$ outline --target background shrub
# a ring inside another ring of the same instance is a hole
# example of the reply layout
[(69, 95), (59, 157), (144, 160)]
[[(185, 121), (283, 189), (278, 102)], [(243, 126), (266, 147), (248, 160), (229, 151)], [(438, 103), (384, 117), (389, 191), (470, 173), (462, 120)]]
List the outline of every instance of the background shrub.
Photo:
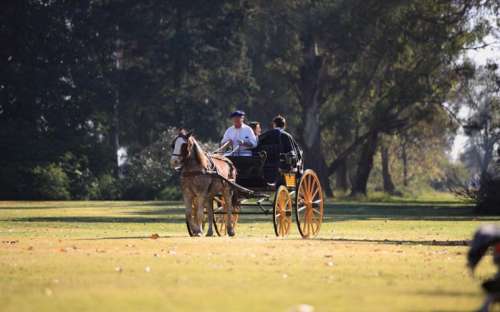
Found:
[(38, 166), (33, 169), (34, 187), (34, 192), (35, 196), (41, 199), (58, 200), (66, 200), (71, 198), (69, 190), (70, 180), (62, 168), (55, 164), (50, 164), (45, 166)]
[(182, 193), (179, 186), (168, 186), (167, 188), (166, 186), (163, 190), (162, 189), (158, 195), (157, 199), (162, 200), (178, 200), (182, 199)]

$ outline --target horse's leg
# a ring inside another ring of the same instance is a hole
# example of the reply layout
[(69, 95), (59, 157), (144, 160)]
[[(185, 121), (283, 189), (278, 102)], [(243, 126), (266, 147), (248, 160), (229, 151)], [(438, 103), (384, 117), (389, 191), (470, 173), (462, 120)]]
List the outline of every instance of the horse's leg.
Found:
[(206, 196), (199, 194), (197, 198), (195, 206), (196, 206), (197, 224), (197, 230), (193, 233), (195, 233), (195, 236), (202, 236), (203, 234), (203, 224), (204, 214), (205, 200)]
[(213, 222), (214, 218), (213, 205), (213, 196), (210, 194), (208, 194), (207, 198), (206, 196), (205, 205), (203, 206), (207, 207), (208, 227), (206, 236), (213, 236)]
[(190, 193), (189, 196), (187, 193), (189, 192), (184, 192), (184, 196), (185, 212), (185, 216), (188, 223), (190, 230), (191, 228), (192, 233), (196, 233), (195, 230), (195, 225), (192, 221), (192, 215), (193, 203), (194, 195), (193, 197)]
[(232, 199), (233, 191), (229, 185), (225, 186), (223, 193), (224, 201), (224, 203), (227, 208), (227, 226), (227, 232), (229, 236), (234, 236), (235, 234), (233, 226), (231, 220), (232, 222)]

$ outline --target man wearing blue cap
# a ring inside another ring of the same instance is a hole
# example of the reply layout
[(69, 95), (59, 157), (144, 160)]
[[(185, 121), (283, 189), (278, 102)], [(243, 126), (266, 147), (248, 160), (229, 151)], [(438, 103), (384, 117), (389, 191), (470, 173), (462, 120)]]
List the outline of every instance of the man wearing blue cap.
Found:
[(231, 113), (230, 118), (232, 119), (233, 125), (227, 129), (225, 133), (221, 142), (221, 145), (231, 142), (233, 149), (232, 156), (252, 156), (252, 152), (251, 149), (257, 147), (257, 140), (252, 128), (244, 123), (245, 113), (242, 111), (238, 110)]

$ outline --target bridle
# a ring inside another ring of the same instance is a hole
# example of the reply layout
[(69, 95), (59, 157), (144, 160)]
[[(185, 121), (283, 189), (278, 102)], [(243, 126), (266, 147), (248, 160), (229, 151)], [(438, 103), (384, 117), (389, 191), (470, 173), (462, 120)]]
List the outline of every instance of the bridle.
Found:
[[(238, 188), (246, 192), (253, 192), (235, 184), (234, 180), (230, 180), (230, 177), (225, 177), (220, 174), (218, 169), (213, 160), (211, 155), (205, 153), (205, 156), (208, 158), (209, 164), (208, 168), (202, 168), (201, 170), (191, 171), (185, 172), (183, 171), (186, 160), (190, 153), (190, 149), (189, 147), (191, 134), (187, 134), (180, 133), (174, 139), (171, 144), (172, 152), (172, 157), (178, 157), (180, 166), (176, 167), (175, 170), (176, 172), (180, 172), (182, 177), (194, 177), (202, 175), (207, 175), (219, 178), (233, 186)], [(228, 159), (219, 159), (224, 161), (228, 164), (230, 168), (230, 172), (229, 176), (231, 177), (235, 176), (235, 167)], [(179, 147), (179, 151), (180, 152), (176, 153), (175, 148), (179, 139), (183, 139), (185, 142)], [(214, 181), (212, 180), (210, 184)]]
[[(172, 156), (178, 157), (180, 158), (180, 162), (181, 164), (184, 163), (186, 157), (187, 151), (187, 147), (185, 150), (184, 146), (187, 145), (188, 145), (189, 139), (188, 135), (182, 134), (178, 134), (174, 139), (171, 144), (172, 152)], [(176, 148), (177, 140), (181, 138), (186, 142), (180, 146), (179, 151), (180, 152), (176, 153), (175, 148)], [(183, 151), (186, 150), (186, 152)]]

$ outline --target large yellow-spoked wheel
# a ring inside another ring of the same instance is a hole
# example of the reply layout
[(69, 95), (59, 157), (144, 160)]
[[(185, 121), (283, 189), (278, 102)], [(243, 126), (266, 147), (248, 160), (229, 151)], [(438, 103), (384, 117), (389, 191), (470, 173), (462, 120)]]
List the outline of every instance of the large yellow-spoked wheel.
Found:
[(303, 238), (315, 237), (319, 232), (322, 223), (324, 210), (324, 199), (321, 185), (318, 177), (313, 170), (306, 170), (302, 176), (297, 190), (296, 205), (296, 209), (295, 209), (298, 228), (300, 233)]
[[(198, 219), (197, 215), (197, 211), (196, 207), (195, 198), (193, 198), (192, 204), (191, 217), (190, 215), (191, 219), (192, 223), (198, 224), (197, 223)], [(204, 231), (205, 226), (207, 222), (207, 209), (208, 208), (204, 207), (204, 211), (202, 223), (202, 231)], [(186, 224), (188, 232), (191, 237), (195, 236), (193, 231), (190, 226), (189, 220), (186, 220)]]
[[(218, 236), (227, 236), (227, 218), (228, 220), (227, 209), (224, 203), (224, 199), (220, 196), (216, 196), (213, 198), (214, 224), (215, 230)], [(235, 230), (239, 217), (239, 205), (233, 205), (233, 213), (231, 216), (231, 220), (233, 228)]]
[(290, 230), (292, 219), (292, 199), (288, 190), (286, 186), (281, 185), (278, 189), (275, 195), (273, 211), (273, 217), (274, 229), (276, 236), (280, 236), (283, 237), (288, 235)]

